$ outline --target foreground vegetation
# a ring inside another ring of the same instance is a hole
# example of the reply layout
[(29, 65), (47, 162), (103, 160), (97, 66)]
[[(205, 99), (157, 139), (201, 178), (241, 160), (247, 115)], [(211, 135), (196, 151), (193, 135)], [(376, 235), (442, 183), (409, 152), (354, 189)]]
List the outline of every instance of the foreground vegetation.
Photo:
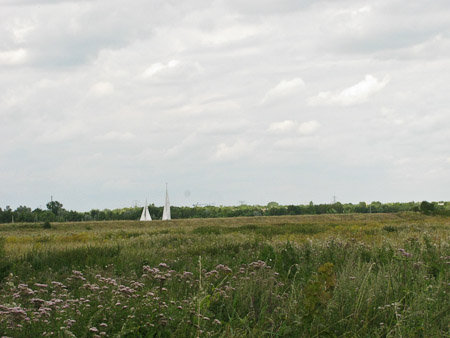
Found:
[(0, 336), (15, 337), (57, 336), (62, 337), (144, 337), (163, 336), (240, 337), (279, 336), (302, 337), (450, 337), (450, 219), (411, 213), (397, 214), (365, 214), (263, 217), (220, 219), (202, 219), (144, 222), (123, 221), (117, 222), (54, 223), (47, 229), (32, 223), (0, 225)]

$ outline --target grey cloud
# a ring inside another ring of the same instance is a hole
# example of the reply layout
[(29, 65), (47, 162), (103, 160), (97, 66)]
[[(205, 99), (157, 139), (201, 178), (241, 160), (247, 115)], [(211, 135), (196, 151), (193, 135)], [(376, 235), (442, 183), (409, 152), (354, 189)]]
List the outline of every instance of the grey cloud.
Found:
[[(386, 201), (420, 198), (425, 187), (431, 196), (442, 196), (442, 189), (429, 187), (439, 180), (447, 183), (450, 126), (448, 122), (448, 25), (445, 19), (449, 6), (442, 2), (405, 6), (399, 1), (343, 1), (269, 2), (151, 1), (132, 0), (124, 7), (121, 1), (64, 2), (39, 6), (0, 6), (0, 106), (0, 131), (4, 140), (0, 144), (0, 205), (26, 204), (33, 207), (46, 203), (49, 194), (57, 195), (67, 208), (85, 209), (123, 206), (143, 196), (157, 202), (167, 180), (172, 186), (174, 204), (205, 202), (232, 204), (241, 198), (252, 204), (275, 200), (284, 203), (328, 201), (335, 192), (345, 201), (378, 199)], [(326, 91), (336, 104), (308, 105), (308, 99)], [(362, 95), (345, 106), (340, 95), (348, 88)], [(364, 91), (364, 81), (366, 73), (377, 80), (373, 89)], [(388, 73), (391, 81), (381, 90), (377, 90)], [(7, 52), (25, 50), (26, 59)], [(185, 190), (193, 191), (189, 199), (182, 194)], [(260, 103), (269, 92), (272, 99)], [(420, 171), (428, 174), (418, 179)]]
[(74, 2), (93, 2), (97, 0), (0, 0), (0, 5), (15, 6), (30, 5), (34, 6), (42, 4), (44, 5), (47, 4), (60, 4)]
[(281, 0), (277, 1), (263, 0), (249, 0), (245, 1), (233, 0), (224, 2), (231, 8), (240, 12), (247, 15), (268, 14), (274, 14), (278, 13), (289, 12), (303, 9), (311, 5), (315, 1), (311, 0)]
[(342, 53), (369, 53), (398, 50), (416, 45), (443, 33), (448, 34), (450, 30), (450, 25), (447, 18), (450, 12), (450, 7), (448, 3), (444, 5), (432, 5), (418, 2), (405, 6), (404, 2), (398, 1), (380, 1), (366, 6), (356, 2), (350, 2), (343, 9), (335, 11), (322, 25), (322, 29), (328, 36), (323, 40), (324, 44), (320, 47), (324, 49), (331, 47)]

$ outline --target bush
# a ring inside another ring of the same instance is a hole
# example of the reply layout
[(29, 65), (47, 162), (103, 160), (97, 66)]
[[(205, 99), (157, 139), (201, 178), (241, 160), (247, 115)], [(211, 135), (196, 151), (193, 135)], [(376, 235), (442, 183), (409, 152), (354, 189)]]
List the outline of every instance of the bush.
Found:
[(4, 250), (5, 239), (1, 237), (0, 238), (0, 283), (9, 273), (10, 269), (12, 265), (6, 258), (5, 255), (6, 257), (5, 248)]
[(43, 224), (43, 228), (46, 229), (50, 229), (51, 227), (51, 223), (49, 221), (45, 221)]
[(432, 203), (426, 201), (422, 201), (420, 205), (420, 209), (425, 215), (429, 215), (433, 214), (433, 213), (435, 209), (435, 205)]
[(398, 230), (398, 228), (391, 225), (387, 225), (383, 227), (383, 230), (387, 232), (397, 232)]

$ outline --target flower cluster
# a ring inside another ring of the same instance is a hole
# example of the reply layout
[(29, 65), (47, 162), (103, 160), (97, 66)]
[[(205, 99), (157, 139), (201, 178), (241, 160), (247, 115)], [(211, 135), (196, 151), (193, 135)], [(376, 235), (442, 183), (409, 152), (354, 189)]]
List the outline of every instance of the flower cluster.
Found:
[[(6, 334), (24, 336), (26, 332), (33, 332), (39, 336), (76, 336), (88, 334), (93, 337), (113, 336), (121, 332), (132, 332), (136, 328), (143, 330), (171, 327), (176, 328), (183, 324), (196, 335), (202, 333), (210, 335), (221, 325), (226, 317), (217, 317), (212, 309), (225, 306), (231, 311), (234, 305), (233, 300), (239, 292), (249, 296), (252, 292), (267, 291), (272, 298), (271, 302), (275, 307), (283, 295), (281, 291), (282, 283), (277, 280), (278, 276), (264, 261), (256, 261), (249, 264), (243, 264), (235, 274), (228, 265), (218, 264), (210, 271), (203, 269), (200, 276), (190, 271), (176, 272), (165, 262), (153, 267), (145, 264), (142, 268), (142, 274), (133, 278), (105, 276), (97, 271), (83, 271), (74, 270), (61, 281), (52, 281), (48, 283), (22, 283), (11, 277), (6, 281), (4, 291), (0, 296), (0, 330)], [(204, 299), (205, 293), (209, 295), (208, 307), (199, 306), (199, 299)], [(243, 301), (244, 306), (248, 306), (247, 301)], [(44, 329), (51, 326), (52, 330)]]

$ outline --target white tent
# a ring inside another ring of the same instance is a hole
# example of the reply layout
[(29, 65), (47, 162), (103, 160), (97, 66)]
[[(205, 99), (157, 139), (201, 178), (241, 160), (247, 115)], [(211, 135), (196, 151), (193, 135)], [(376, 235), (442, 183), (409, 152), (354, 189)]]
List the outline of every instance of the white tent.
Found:
[(145, 206), (143, 209), (140, 219), (140, 221), (150, 221), (152, 220), (148, 209), (147, 202), (147, 200)]
[(167, 182), (166, 184), (166, 194), (164, 207), (163, 212), (162, 220), (171, 220), (170, 204), (169, 199), (167, 186)]

